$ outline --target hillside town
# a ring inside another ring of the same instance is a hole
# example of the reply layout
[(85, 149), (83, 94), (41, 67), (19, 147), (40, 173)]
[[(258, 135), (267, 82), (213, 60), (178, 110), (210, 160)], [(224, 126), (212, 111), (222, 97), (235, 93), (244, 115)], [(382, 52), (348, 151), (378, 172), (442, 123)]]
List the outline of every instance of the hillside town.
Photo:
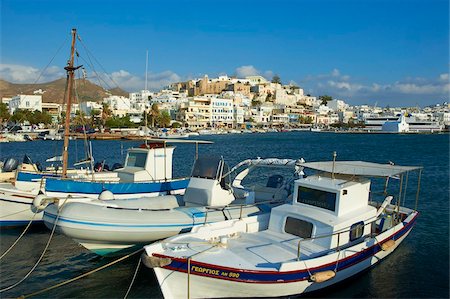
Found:
[[(328, 95), (316, 96), (306, 94), (302, 88), (292, 84), (284, 85), (276, 74), (270, 81), (261, 76), (250, 76), (243, 78), (233, 78), (225, 75), (210, 79), (206, 74), (203, 78), (174, 83), (157, 92), (146, 90), (129, 93), (128, 97), (113, 95), (106, 97), (101, 101), (83, 101), (72, 104), (71, 115), (74, 125), (87, 125), (94, 131), (106, 131), (140, 127), (169, 128), (194, 132), (240, 132), (248, 130), (270, 131), (293, 130), (328, 130), (374, 132), (381, 131), (405, 133), (410, 132), (441, 132), (447, 130), (450, 124), (450, 106), (448, 102), (427, 107), (382, 107), (366, 105), (352, 106), (340, 99), (335, 99)], [(9, 98), (2, 98), (0, 116), (6, 130), (20, 126), (23, 130), (28, 127), (41, 129), (58, 126), (64, 117), (65, 106), (57, 103), (48, 103), (41, 101), (45, 90), (37, 90), (32, 94), (22, 94)], [(33, 112), (34, 120), (30, 119)]]

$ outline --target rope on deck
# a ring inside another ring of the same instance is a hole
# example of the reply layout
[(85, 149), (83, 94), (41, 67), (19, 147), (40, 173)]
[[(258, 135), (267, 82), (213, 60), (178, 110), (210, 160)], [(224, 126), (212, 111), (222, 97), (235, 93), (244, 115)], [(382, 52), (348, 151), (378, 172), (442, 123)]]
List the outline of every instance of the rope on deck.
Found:
[(27, 298), (38, 295), (51, 290), (62, 286), (65, 285), (82, 278), (111, 266), (124, 260), (138, 253), (144, 249), (142, 248), (140, 249), (135, 251), (129, 254), (111, 262), (105, 265), (99, 267), (86, 273), (80, 275), (57, 284), (46, 288), (36, 292), (25, 295), (20, 296), (21, 299)]

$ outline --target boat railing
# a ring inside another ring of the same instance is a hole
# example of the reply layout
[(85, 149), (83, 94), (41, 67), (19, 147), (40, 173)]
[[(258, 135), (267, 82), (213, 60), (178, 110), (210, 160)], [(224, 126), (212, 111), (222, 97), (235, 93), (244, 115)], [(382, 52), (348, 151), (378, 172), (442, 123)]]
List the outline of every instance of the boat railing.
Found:
[(205, 224), (207, 223), (208, 215), (209, 212), (219, 211), (223, 211), (227, 208), (231, 208), (231, 209), (235, 208), (239, 208), (240, 212), (238, 220), (242, 220), (243, 210), (245, 208), (257, 206), (263, 204), (276, 204), (280, 203), (281, 204), (285, 202), (285, 200), (268, 200), (266, 201), (261, 201), (253, 203), (245, 204), (231, 204), (221, 207), (217, 207), (207, 206), (206, 209), (204, 223)]
[[(343, 245), (344, 244), (340, 244), (341, 234), (348, 233), (357, 229), (362, 229), (363, 233), (366, 227), (370, 225), (371, 229), (370, 236), (375, 237), (382, 233), (383, 231), (377, 229), (377, 222), (383, 217), (378, 217), (371, 221), (367, 222), (367, 224), (364, 220), (363, 228), (350, 228), (343, 231), (340, 231), (328, 234), (320, 235), (312, 237), (306, 238), (302, 238), (298, 241), (297, 248), (297, 261), (300, 261), (301, 251), (301, 244), (303, 243), (325, 238), (330, 238), (337, 235), (337, 244), (335, 248), (330, 248), (327, 252), (335, 251), (338, 252), (342, 249)], [(397, 225), (400, 221), (395, 220), (395, 217), (392, 226)], [(363, 234), (355, 241), (356, 241), (368, 236)], [(346, 242), (347, 245), (353, 242)]]

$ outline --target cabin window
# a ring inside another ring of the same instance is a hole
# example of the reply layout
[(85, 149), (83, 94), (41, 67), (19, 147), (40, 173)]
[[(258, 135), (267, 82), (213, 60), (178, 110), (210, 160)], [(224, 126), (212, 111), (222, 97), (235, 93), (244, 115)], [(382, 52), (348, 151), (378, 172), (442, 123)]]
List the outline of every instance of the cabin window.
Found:
[(361, 221), (352, 225), (350, 228), (350, 241), (353, 241), (358, 239), (363, 235), (364, 231), (364, 222)]
[(285, 225), (285, 232), (305, 239), (311, 237), (312, 235), (313, 224), (309, 222), (299, 219), (291, 217), (287, 217)]
[(318, 190), (300, 186), (298, 189), (297, 202), (310, 205), (329, 210), (334, 212), (336, 205), (336, 193), (326, 192), (327, 191)]
[(131, 167), (138, 167), (145, 168), (147, 153), (130, 152), (128, 155), (127, 163), (126, 166)]

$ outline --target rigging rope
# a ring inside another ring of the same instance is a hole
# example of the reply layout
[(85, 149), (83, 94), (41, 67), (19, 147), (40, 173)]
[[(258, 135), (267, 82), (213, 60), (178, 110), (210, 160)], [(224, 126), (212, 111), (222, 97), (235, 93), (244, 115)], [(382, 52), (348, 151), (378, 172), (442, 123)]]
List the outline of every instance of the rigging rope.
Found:
[[(36, 215), (36, 214), (40, 211), (36, 209), (36, 210), (33, 215), (31, 219), (24, 230), (21, 234), (11, 246), (0, 256), (0, 260), (9, 253), (12, 249), (20, 240), (25, 234), (31, 225)], [(11, 214), (9, 215), (13, 215), (22, 212), (24, 212), (22, 211), (19, 212)], [(30, 209), (26, 209), (25, 211), (27, 211)]]
[[(36, 85), (39, 80), (42, 76), (43, 74), (48, 68), (58, 54), (66, 43), (69, 37), (67, 37), (63, 42), (51, 59), (49, 62), (40, 73), (37, 78), (32, 85)], [(12, 130), (16, 125), (22, 121), (24, 116), (23, 116), (20, 121), (14, 124), (14, 126), (9, 130)], [(7, 123), (9, 122), (13, 115), (11, 115), (6, 122)], [(26, 98), (26, 94), (25, 96), (24, 100)]]
[(0, 290), (0, 293), (13, 289), (27, 279), (36, 268), (39, 264), (43, 258), (49, 246), (55, 232), (57, 223), (60, 215), (60, 211), (67, 201), (67, 199), (71, 197), (69, 195), (64, 201), (62, 205), (58, 208), (58, 212), (55, 221), (50, 235), (46, 245), (42, 253), (39, 258), (35, 264), (31, 269), (22, 279), (15, 283), (7, 287)]
[(25, 295), (23, 295), (19, 298), (27, 298), (38, 295), (40, 294), (59, 287), (65, 285), (82, 278), (111, 266), (128, 258), (143, 250), (143, 248), (140, 249), (135, 251), (129, 254), (111, 262), (105, 265), (99, 267), (86, 273), (82, 274), (78, 276), (62, 282), (47, 288)]

